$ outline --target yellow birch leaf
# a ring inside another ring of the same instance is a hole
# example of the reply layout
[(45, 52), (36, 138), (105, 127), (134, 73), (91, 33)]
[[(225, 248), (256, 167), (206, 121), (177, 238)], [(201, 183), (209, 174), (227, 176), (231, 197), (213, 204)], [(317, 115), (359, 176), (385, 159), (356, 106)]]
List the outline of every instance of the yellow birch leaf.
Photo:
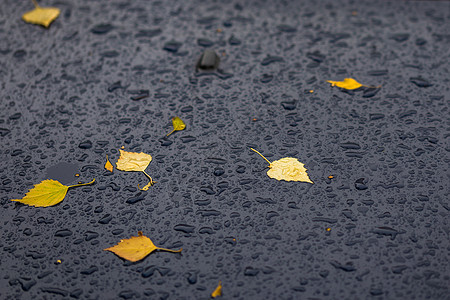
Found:
[(182, 252), (182, 249), (176, 250), (172, 250), (158, 247), (153, 244), (154, 243), (139, 230), (137, 238), (134, 236), (128, 239), (123, 239), (116, 245), (112, 247), (104, 249), (106, 251), (110, 251), (114, 253), (120, 257), (130, 261), (135, 262), (141, 260), (151, 253), (156, 250), (166, 251), (176, 253)]
[(119, 170), (126, 171), (145, 171), (145, 170), (151, 161), (152, 160), (152, 156), (148, 154), (144, 153), (139, 153), (123, 151), (124, 150), (119, 149), (120, 153), (120, 155), (119, 159), (116, 164), (116, 168)]
[(272, 178), (279, 180), (292, 181), (297, 181), (304, 182), (313, 183), (306, 172), (308, 170), (304, 166), (304, 164), (299, 161), (295, 158), (289, 157), (284, 158), (271, 162), (268, 160), (260, 153), (256, 149), (250, 148), (255, 152), (265, 159), (269, 164), (269, 170), (267, 171), (267, 175)]
[(138, 187), (140, 190), (146, 191), (155, 183), (149, 175), (144, 171), (152, 160), (152, 156), (148, 154), (144, 153), (139, 153), (123, 151), (124, 150), (119, 149), (120, 153), (120, 157), (116, 164), (116, 169), (124, 171), (140, 171), (144, 173), (149, 179), (149, 183), (142, 188)]
[(214, 298), (215, 298), (222, 295), (222, 285), (220, 280), (219, 283), (215, 290), (212, 292), (211, 297)]
[(104, 168), (105, 166), (105, 169), (111, 172), (113, 172), (114, 167), (113, 166), (109, 160), (107, 155), (106, 157), (106, 162)]
[(44, 26), (44, 27), (48, 28), (51, 23), (58, 17), (60, 13), (60, 9), (52, 7), (41, 7), (37, 4), (36, 0), (32, 0), (36, 8), (31, 11), (27, 12), (22, 15), (22, 18), (25, 22)]
[(95, 182), (95, 178), (91, 182), (87, 183), (68, 186), (64, 185), (59, 182), (55, 180), (45, 180), (36, 185), (21, 199), (11, 199), (11, 201), (14, 201), (31, 206), (40, 207), (46, 207), (55, 205), (59, 203), (64, 199), (67, 192), (69, 188), (74, 187), (89, 185)]
[(169, 133), (166, 135), (168, 136), (174, 132), (176, 131), (180, 131), (185, 129), (186, 127), (185, 123), (178, 117), (173, 117), (172, 119), (173, 127), (174, 129)]
[(349, 90), (353, 90), (361, 87), (365, 85), (363, 85), (359, 83), (354, 79), (350, 78), (345, 78), (344, 81), (326, 81), (332, 84), (332, 86), (335, 86)]

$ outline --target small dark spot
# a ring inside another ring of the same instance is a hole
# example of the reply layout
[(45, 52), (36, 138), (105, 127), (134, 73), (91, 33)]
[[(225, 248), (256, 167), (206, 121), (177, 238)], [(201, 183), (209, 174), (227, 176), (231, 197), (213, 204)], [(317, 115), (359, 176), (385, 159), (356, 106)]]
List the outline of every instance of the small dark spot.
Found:
[(260, 79), (260, 82), (263, 83), (268, 83), (272, 81), (273, 79), (273, 75), (267, 74), (263, 74)]
[(114, 29), (114, 28), (115, 27), (110, 24), (97, 24), (99, 25), (95, 25), (91, 30), (91, 33), (96, 34), (105, 34)]
[(281, 104), (285, 110), (294, 110), (296, 107), (296, 101), (294, 100), (290, 101), (285, 101), (281, 102)]
[(364, 178), (359, 178), (359, 179), (355, 181), (355, 188), (358, 190), (366, 190), (368, 188), (367, 184), (367, 180)]
[(174, 41), (170, 41), (166, 43), (165, 44), (163, 48), (163, 49), (169, 52), (176, 53), (182, 45), (182, 43), (180, 42)]
[(229, 38), (228, 42), (230, 45), (235, 46), (236, 46), (241, 44), (241, 40), (240, 40), (233, 35)]
[(84, 149), (88, 149), (92, 148), (92, 142), (88, 140), (86, 141), (84, 141), (79, 144), (79, 148)]
[(197, 44), (202, 47), (210, 47), (214, 45), (214, 42), (208, 39), (204, 38), (200, 38), (198, 39), (197, 40)]
[(22, 50), (18, 50), (14, 52), (13, 57), (16, 58), (24, 58), (22, 57), (26, 56), (27, 52), (26, 51), (21, 49)]
[(428, 80), (424, 79), (421, 77), (411, 77), (410, 80), (410, 82), (414, 83), (416, 86), (421, 87), (425, 87), (423, 88), (434, 86)]
[(277, 29), (280, 31), (286, 33), (293, 33), (297, 31), (298, 30), (294, 27), (289, 25), (283, 24), (279, 25), (278, 24)]

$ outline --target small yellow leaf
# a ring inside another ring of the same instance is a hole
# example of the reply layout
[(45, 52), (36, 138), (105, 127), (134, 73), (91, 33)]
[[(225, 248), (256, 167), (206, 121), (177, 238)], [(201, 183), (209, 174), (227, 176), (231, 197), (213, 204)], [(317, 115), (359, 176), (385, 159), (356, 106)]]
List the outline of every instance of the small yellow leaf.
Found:
[(265, 158), (262, 154), (255, 150), (256, 149), (250, 148), (255, 152), (265, 159), (269, 164), (269, 170), (267, 171), (267, 175), (272, 178), (279, 180), (292, 181), (298, 181), (303, 182), (314, 183), (310, 179), (307, 173), (307, 169), (303, 166), (305, 165), (299, 161), (295, 158), (289, 157), (284, 158), (271, 162)]
[(176, 131), (180, 131), (185, 129), (186, 127), (185, 123), (178, 117), (173, 117), (172, 119), (173, 127), (174, 129), (168, 134), (166, 135), (168, 136), (174, 132)]
[(335, 86), (349, 90), (353, 90), (362, 87), (363, 85), (359, 83), (354, 79), (350, 78), (345, 78), (344, 81), (326, 81), (332, 84), (332, 86)]
[(35, 9), (31, 11), (27, 12), (22, 15), (22, 18), (25, 22), (44, 26), (44, 27), (48, 28), (51, 23), (58, 17), (60, 13), (60, 9), (52, 7), (40, 7), (37, 3), (36, 1), (33, 1), (35, 5)]
[(145, 170), (151, 161), (152, 160), (152, 156), (148, 154), (144, 153), (139, 153), (123, 151), (124, 150), (119, 149), (120, 153), (120, 155), (119, 159), (116, 164), (116, 168), (119, 170), (126, 171), (145, 171)]
[(137, 237), (134, 236), (129, 239), (124, 239), (120, 241), (117, 245), (103, 250), (110, 251), (114, 253), (120, 257), (130, 261), (135, 262), (141, 260), (151, 253), (156, 250), (168, 251), (169, 252), (178, 253), (182, 251), (182, 249), (178, 250), (172, 250), (158, 247), (154, 245), (150, 238), (143, 236), (143, 234), (140, 230)]
[(106, 157), (106, 162), (104, 168), (105, 166), (105, 169), (111, 172), (113, 172), (114, 167), (113, 166), (109, 160), (107, 155)]
[(211, 297), (214, 298), (215, 298), (222, 295), (222, 285), (220, 280), (219, 283), (215, 290), (212, 292)]
[(60, 182), (53, 180), (45, 180), (36, 185), (21, 199), (11, 199), (11, 201), (19, 202), (30, 206), (41, 207), (46, 207), (55, 205), (59, 203), (64, 199), (67, 192), (69, 188), (87, 185), (94, 183), (95, 179), (88, 183), (69, 186), (62, 185)]

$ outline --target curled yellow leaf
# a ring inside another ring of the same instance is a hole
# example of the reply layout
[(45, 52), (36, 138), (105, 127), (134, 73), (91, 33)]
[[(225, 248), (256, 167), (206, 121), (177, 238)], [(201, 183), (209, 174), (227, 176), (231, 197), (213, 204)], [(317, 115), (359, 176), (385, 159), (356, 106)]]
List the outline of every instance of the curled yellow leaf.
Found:
[(104, 168), (105, 166), (105, 169), (111, 172), (113, 172), (113, 166), (109, 160), (107, 155), (106, 157), (106, 162)]
[(60, 9), (52, 7), (41, 7), (37, 4), (36, 0), (32, 0), (36, 8), (31, 11), (27, 12), (22, 15), (22, 18), (25, 22), (44, 26), (44, 27), (48, 28), (51, 23), (58, 17), (60, 13)]
[(350, 78), (346, 78), (342, 81), (332, 81), (328, 80), (327, 82), (331, 83), (332, 86), (335, 86), (349, 90), (353, 90), (361, 87), (364, 86), (355, 80), (356, 79)]
[(158, 247), (153, 244), (154, 243), (139, 230), (137, 238), (134, 236), (128, 239), (123, 239), (115, 246), (104, 249), (105, 251), (109, 251), (114, 253), (120, 257), (130, 261), (135, 262), (141, 260), (151, 253), (156, 250), (166, 251), (176, 253), (182, 252), (182, 249), (176, 250), (167, 249)]
[(172, 118), (173, 130), (171, 132), (166, 135), (167, 136), (171, 135), (173, 132), (178, 131), (184, 130), (186, 127), (185, 123), (178, 117), (174, 117)]
[(351, 78), (346, 78), (342, 81), (330, 81), (328, 80), (327, 82), (331, 83), (332, 86), (337, 86), (337, 87), (349, 90), (352, 90), (357, 89), (361, 87), (370, 88), (374, 89), (381, 88), (381, 84), (380, 86), (371, 86), (362, 84), (356, 81), (355, 79)]
[(289, 157), (284, 158), (271, 162), (264, 157), (261, 153), (254, 149), (249, 148), (260, 155), (264, 159), (269, 163), (269, 170), (267, 171), (267, 175), (272, 178), (279, 180), (292, 181), (297, 181), (304, 182), (313, 183), (306, 172), (307, 170), (302, 163), (295, 158)]
[(69, 188), (74, 187), (89, 185), (95, 182), (95, 178), (91, 182), (87, 183), (68, 186), (64, 185), (59, 182), (55, 180), (45, 180), (36, 185), (21, 199), (11, 199), (11, 201), (14, 201), (31, 206), (40, 207), (46, 207), (55, 205), (61, 202), (65, 197)]
[(215, 290), (211, 293), (211, 297), (214, 298), (215, 298), (222, 295), (222, 285), (220, 280), (219, 283)]

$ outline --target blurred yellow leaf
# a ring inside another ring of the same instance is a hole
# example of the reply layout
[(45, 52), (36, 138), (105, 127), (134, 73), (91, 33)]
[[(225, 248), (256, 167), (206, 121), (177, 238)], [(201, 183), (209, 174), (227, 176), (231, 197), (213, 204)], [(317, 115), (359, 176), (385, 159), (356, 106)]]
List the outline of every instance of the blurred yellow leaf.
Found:
[(31, 11), (27, 12), (22, 15), (22, 18), (25, 22), (44, 26), (44, 27), (48, 28), (51, 23), (58, 17), (60, 13), (60, 9), (52, 7), (40, 7), (36, 1), (37, 0), (33, 0), (35, 7), (36, 8)]
[(269, 163), (269, 170), (267, 171), (267, 175), (272, 178), (279, 180), (292, 181), (298, 181), (303, 182), (314, 183), (310, 179), (307, 173), (307, 169), (305, 168), (303, 163), (299, 162), (297, 158), (288, 157), (284, 158), (271, 162), (268, 160), (260, 153), (252, 148), (250, 149), (257, 153)]
[(166, 135), (168, 136), (174, 132), (176, 131), (180, 131), (185, 129), (186, 127), (185, 123), (178, 117), (173, 117), (172, 119), (173, 127), (174, 129), (169, 133)]
[(95, 179), (88, 183), (66, 186), (55, 180), (45, 180), (36, 185), (21, 199), (11, 199), (11, 201), (19, 202), (30, 206), (41, 207), (46, 207), (55, 205), (59, 203), (64, 199), (67, 192), (69, 188), (87, 185), (94, 183)]
[(105, 169), (111, 172), (113, 172), (113, 166), (109, 160), (107, 155), (106, 157), (106, 162), (104, 168), (105, 166)]
[(116, 168), (119, 170), (126, 171), (145, 171), (145, 170), (151, 161), (152, 160), (152, 156), (148, 154), (144, 153), (139, 153), (123, 151), (124, 150), (119, 149), (120, 153), (120, 155), (119, 159), (116, 164)]
[(143, 236), (143, 234), (140, 230), (137, 237), (134, 236), (129, 239), (124, 239), (120, 241), (117, 245), (103, 250), (110, 251), (114, 253), (120, 257), (130, 261), (135, 262), (143, 259), (152, 252), (156, 250), (166, 251), (176, 253), (182, 252), (182, 249), (176, 250), (172, 250), (158, 247), (154, 245), (150, 238)]
[(144, 153), (139, 153), (123, 151), (124, 150), (119, 149), (120, 153), (120, 157), (116, 164), (116, 169), (124, 171), (140, 171), (144, 173), (149, 179), (149, 183), (141, 189), (138, 184), (140, 190), (146, 191), (156, 182), (144, 171), (152, 160), (152, 156), (148, 154)]
[(222, 295), (222, 285), (220, 280), (219, 283), (215, 290), (212, 292), (211, 297), (214, 298), (215, 298)]
[(350, 78), (345, 78), (344, 81), (326, 81), (332, 84), (332, 86), (335, 86), (349, 90), (353, 90), (362, 87), (363, 85), (358, 82), (354, 79)]

